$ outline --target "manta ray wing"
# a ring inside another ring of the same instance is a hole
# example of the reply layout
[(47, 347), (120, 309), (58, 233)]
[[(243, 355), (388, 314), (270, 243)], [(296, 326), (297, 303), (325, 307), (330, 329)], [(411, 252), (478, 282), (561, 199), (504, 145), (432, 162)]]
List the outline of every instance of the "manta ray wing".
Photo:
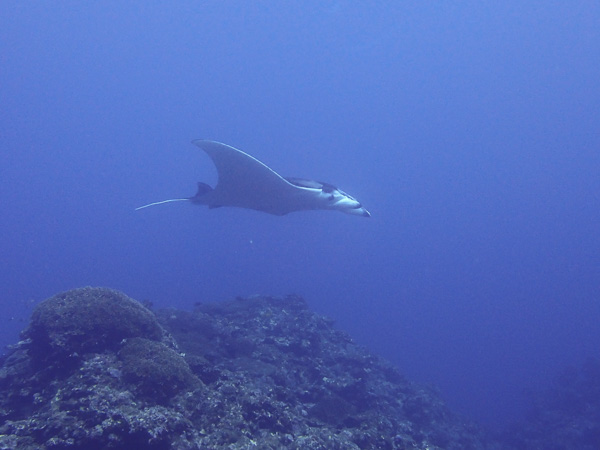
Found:
[(214, 190), (207, 194), (205, 199), (200, 199), (201, 203), (206, 203), (209, 207), (232, 206), (252, 209), (278, 215), (283, 215), (296, 210), (308, 208), (303, 207), (305, 188), (292, 184), (262, 162), (242, 151), (230, 146), (218, 142), (205, 140), (194, 140), (193, 143), (206, 152), (215, 164), (218, 174), (218, 182)]

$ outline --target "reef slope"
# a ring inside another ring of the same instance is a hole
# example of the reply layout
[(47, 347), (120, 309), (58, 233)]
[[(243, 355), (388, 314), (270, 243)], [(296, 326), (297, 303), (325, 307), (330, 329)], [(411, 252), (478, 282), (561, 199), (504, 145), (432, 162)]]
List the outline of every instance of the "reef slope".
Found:
[(199, 449), (203, 448), (252, 449), (474, 449), (497, 448), (480, 429), (449, 411), (435, 391), (406, 380), (395, 368), (355, 344), (347, 334), (334, 328), (331, 321), (310, 311), (302, 298), (293, 295), (283, 298), (257, 297), (197, 305), (194, 311), (162, 310), (154, 313), (122, 293), (104, 288), (83, 288), (62, 293), (39, 304), (21, 341), (4, 356), (0, 370), (0, 449)]

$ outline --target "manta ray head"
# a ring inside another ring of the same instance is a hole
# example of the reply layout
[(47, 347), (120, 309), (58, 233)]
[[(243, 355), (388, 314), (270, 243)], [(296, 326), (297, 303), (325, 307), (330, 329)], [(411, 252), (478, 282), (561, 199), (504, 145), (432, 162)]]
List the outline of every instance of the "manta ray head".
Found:
[(322, 183), (322, 196), (325, 197), (326, 207), (325, 209), (337, 210), (349, 214), (365, 217), (370, 217), (370, 213), (363, 207), (361, 203), (351, 196), (340, 189), (332, 185), (326, 183)]
[(312, 192), (312, 196), (311, 207), (304, 209), (314, 209), (337, 210), (346, 213), (363, 217), (370, 217), (370, 213), (363, 207), (361, 203), (351, 196), (335, 186), (325, 182), (293, 177), (284, 177), (287, 181), (295, 186), (306, 189)]

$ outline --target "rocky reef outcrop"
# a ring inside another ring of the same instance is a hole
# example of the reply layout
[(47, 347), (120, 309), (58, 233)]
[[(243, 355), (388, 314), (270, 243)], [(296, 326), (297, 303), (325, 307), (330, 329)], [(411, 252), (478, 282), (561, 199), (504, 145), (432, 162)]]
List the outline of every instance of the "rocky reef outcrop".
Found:
[(0, 449), (243, 449), (250, 448), (273, 449), (474, 449), (497, 448), (480, 429), (449, 411), (434, 390), (407, 381), (396, 369), (354, 343), (347, 334), (334, 328), (331, 320), (312, 313), (302, 299), (294, 295), (283, 298), (257, 297), (197, 305), (194, 311), (162, 310), (154, 313), (120, 292), (102, 288), (83, 288), (62, 293), (41, 303), (34, 311), (29, 327), (23, 332), (23, 339), (3, 357), (0, 373)]

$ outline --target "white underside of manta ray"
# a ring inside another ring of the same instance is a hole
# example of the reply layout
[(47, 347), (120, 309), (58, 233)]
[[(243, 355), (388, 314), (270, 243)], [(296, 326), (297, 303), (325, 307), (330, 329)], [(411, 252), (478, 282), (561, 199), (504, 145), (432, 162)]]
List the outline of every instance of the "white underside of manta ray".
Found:
[(152, 203), (136, 208), (137, 210), (164, 203), (186, 201), (214, 208), (227, 206), (251, 209), (281, 216), (295, 211), (310, 210), (336, 210), (359, 216), (370, 217), (370, 213), (354, 198), (331, 184), (298, 178), (284, 178), (257, 159), (235, 148), (218, 142), (206, 140), (196, 140), (192, 142), (206, 152), (214, 162), (218, 173), (218, 181), (214, 189), (205, 183), (199, 182), (196, 195), (188, 198), (171, 199)]

